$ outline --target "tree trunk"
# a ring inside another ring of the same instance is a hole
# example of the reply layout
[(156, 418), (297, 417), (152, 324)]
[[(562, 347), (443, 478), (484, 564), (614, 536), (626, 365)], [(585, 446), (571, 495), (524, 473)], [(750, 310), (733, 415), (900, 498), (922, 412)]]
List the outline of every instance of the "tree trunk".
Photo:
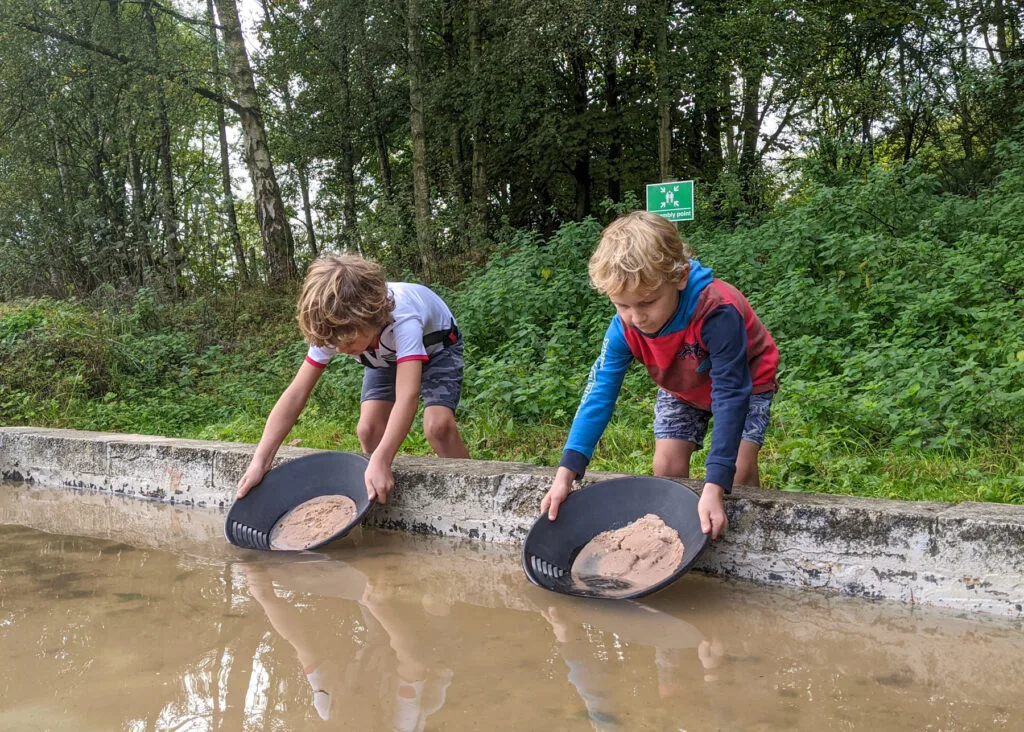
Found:
[(373, 134), (381, 179), (380, 179), (382, 191), (385, 198), (388, 202), (393, 202), (394, 197), (388, 147), (386, 138), (381, 128), (379, 120), (375, 119), (373, 124), (374, 130)]
[(50, 283), (56, 297), (66, 296), (69, 273), (76, 273), (80, 266), (80, 258), (74, 255), (75, 244), (82, 239), (83, 235), (79, 219), (75, 215), (75, 202), (78, 196), (73, 174), (72, 162), (68, 160), (67, 145), (59, 138), (57, 121), (51, 110), (48, 120), (54, 145), (54, 152), (60, 191), (59, 205), (64, 223), (66, 238), (60, 252), (50, 257), (54, 264), (60, 262), (60, 266), (51, 269)]
[(671, 177), (671, 163), (670, 92), (668, 80), (668, 27), (671, 15), (671, 0), (665, 0), (657, 5), (660, 9), (660, 17), (656, 18), (657, 27), (656, 44), (656, 55), (658, 128), (659, 180), (668, 181)]
[[(470, 185), (466, 175), (466, 157), (464, 149), (462, 109), (461, 100), (456, 96), (449, 105), (450, 120), (449, 124), (450, 138), (449, 142), (451, 158), (451, 194), (456, 203), (454, 210), (456, 222), (455, 234), (460, 244), (460, 251), (468, 251), (470, 243), (470, 216), (471, 210)], [(442, 10), (442, 19), (441, 34), (445, 52), (445, 74), (448, 79), (458, 79), (459, 67), (459, 52), (455, 38), (455, 19), (456, 7), (462, 8), (463, 3), (446, 0)]]
[(605, 97), (609, 122), (608, 130), (609, 138), (608, 164), (609, 172), (609, 196), (612, 201), (618, 203), (622, 197), (622, 183), (621, 160), (622, 155), (620, 95), (618, 83), (617, 66), (617, 48), (613, 46), (606, 62), (604, 71), (605, 79)]
[[(171, 290), (174, 297), (178, 297), (181, 293), (180, 271), (181, 263), (181, 255), (174, 189), (173, 169), (170, 151), (170, 142), (171, 134), (162, 82), (156, 81), (156, 98), (158, 121), (158, 151), (160, 167), (160, 188), (159, 203), (164, 236), (167, 242), (169, 273), (171, 281)], [(152, 12), (152, 0), (144, 0), (142, 9), (146, 24), (150, 49), (156, 66), (160, 67), (161, 63), (155, 22)]]
[(302, 202), (304, 215), (304, 220), (308, 242), (312, 256), (316, 259), (319, 255), (312, 218), (311, 201), (309, 191), (309, 172), (305, 164), (299, 163), (295, 163), (296, 175), (298, 180)]
[(1007, 26), (1007, 16), (1005, 12), (1003, 0), (994, 0), (993, 7), (993, 13), (996, 31), (996, 50), (999, 55), (999, 60), (1000, 64), (1004, 64), (1008, 61)]
[(295, 278), (296, 272), (292, 256), (294, 247), (291, 230), (273, 167), (262, 114), (241, 31), (235, 0), (214, 0), (224, 36), (225, 61), (236, 99), (241, 109), (239, 115), (243, 132), (244, 156), (252, 184), (257, 218), (261, 231), (270, 285), (276, 285)]
[(760, 87), (763, 75), (761, 63), (755, 62), (743, 70), (743, 88), (741, 96), (739, 171), (742, 190), (744, 199), (748, 205), (757, 206), (757, 196), (753, 188), (753, 180), (758, 164), (757, 156), (758, 140), (760, 130), (759, 113)]
[[(296, 152), (294, 156), (294, 165), (302, 203), (304, 222), (309, 248), (314, 257), (318, 256), (318, 252), (312, 218), (312, 213), (309, 192), (309, 168), (306, 156), (300, 152)], [(341, 82), (345, 125), (346, 130), (349, 124), (348, 93), (348, 70), (347, 65), (348, 51), (347, 47), (343, 46), (343, 69)], [(279, 86), (279, 90), (287, 120), (294, 117), (294, 106), (288, 80), (284, 79)], [(274, 24), (274, 19), (271, 14), (271, 8), (268, 0), (261, 0), (264, 16), (268, 23)], [(346, 233), (352, 224), (350, 219), (346, 215), (345, 228)], [(344, 142), (349, 143), (349, 136), (345, 135)]]
[(358, 75), (360, 83), (368, 96), (371, 131), (377, 156), (381, 189), (385, 199), (388, 203), (392, 203), (394, 199), (388, 147), (386, 138), (380, 122), (379, 110), (381, 106), (378, 98), (376, 82), (369, 70), (366, 55), (366, 27), (366, 10), (363, 6), (361, 19), (357, 27), (357, 34), (356, 45), (359, 50), (358, 65)]
[(355, 174), (356, 156), (352, 138), (357, 125), (353, 124), (353, 115), (351, 105), (351, 85), (350, 52), (349, 46), (345, 43), (342, 47), (339, 76), (341, 112), (344, 130), (341, 142), (342, 149), (343, 219), (342, 239), (350, 247), (358, 241), (358, 218), (356, 198), (356, 178)]
[(739, 153), (737, 143), (737, 135), (736, 116), (733, 107), (733, 100), (732, 87), (734, 78), (731, 68), (722, 77), (722, 108), (725, 112), (726, 124), (726, 152), (730, 166), (734, 166), (738, 164)]
[(473, 112), (472, 169), (471, 176), (473, 223), (472, 239), (474, 244), (478, 244), (488, 236), (488, 211), (487, 188), (486, 147), (483, 105), (480, 96), (485, 93), (481, 77), (481, 31), (478, 4), (480, 0), (469, 0), (468, 13), (470, 69), (470, 76), (474, 91), (473, 98)]
[[(576, 152), (572, 172), (575, 183), (575, 220), (581, 220), (590, 214), (591, 205), (590, 147), (588, 139), (582, 139)], [(572, 107), (577, 124), (582, 124), (587, 108), (588, 101), (587, 72), (585, 59), (579, 50), (574, 50), (570, 57), (570, 71), (572, 78)]]
[[(115, 240), (121, 243), (115, 251), (119, 266), (118, 274), (130, 282), (134, 282), (136, 274), (134, 267), (135, 263), (129, 242), (131, 222), (127, 204), (127, 194), (128, 162), (125, 147), (120, 147), (116, 156), (112, 179), (113, 183), (114, 203), (116, 207)], [(108, 9), (112, 22), (115, 51), (122, 52), (119, 0), (108, 0)]]
[[(223, 196), (222, 206), (227, 220), (228, 232), (242, 285), (250, 285), (250, 278), (244, 249), (239, 232), (231, 183), (231, 173), (227, 138), (225, 113), (223, 104), (217, 103), (217, 115)], [(219, 81), (221, 69), (218, 48), (213, 0), (207, 0), (207, 9), (211, 27), (211, 49), (214, 74), (218, 80), (215, 86), (216, 92), (221, 93), (223, 86)]]
[(429, 199), (429, 185), (427, 176), (424, 107), (422, 88), (422, 55), (420, 29), (422, 21), (420, 0), (408, 0), (408, 73), (410, 89), (410, 118), (413, 153), (413, 177), (415, 221), (420, 259), (424, 274), (428, 279), (433, 270), (434, 258)]
[(130, 211), (131, 233), (134, 245), (134, 250), (133, 254), (135, 275), (133, 281), (137, 286), (142, 286), (145, 281), (145, 268), (152, 265), (148, 234), (145, 225), (145, 186), (137, 142), (136, 125), (133, 121), (127, 143), (128, 164), (132, 190)]
[(713, 95), (713, 102), (706, 110), (705, 136), (706, 148), (708, 152), (702, 172), (702, 177), (707, 184), (712, 185), (717, 181), (723, 167), (722, 128), (722, 115), (725, 103), (718, 92), (723, 86), (720, 72), (716, 68), (709, 91)]
[[(723, 61), (724, 49), (716, 43), (710, 50), (706, 71), (703, 137), (703, 163), (700, 175), (705, 184), (710, 186), (716, 183), (724, 166), (723, 133), (731, 112), (728, 86), (731, 81), (731, 62)], [(716, 24), (725, 23), (724, 10), (717, 2), (703, 5), (709, 15), (709, 21)]]

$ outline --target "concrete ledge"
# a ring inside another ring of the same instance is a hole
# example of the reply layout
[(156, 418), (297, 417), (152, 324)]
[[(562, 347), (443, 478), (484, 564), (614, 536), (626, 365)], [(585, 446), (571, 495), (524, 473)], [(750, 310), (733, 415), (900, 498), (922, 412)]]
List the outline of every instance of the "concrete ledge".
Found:
[[(731, 528), (703, 557), (699, 568), (708, 573), (848, 595), (938, 606), (1024, 618), (1024, 507), (990, 504), (909, 503), (824, 495), (796, 494), (738, 487), (727, 504)], [(110, 492), (192, 506), (225, 508), (231, 502), (236, 481), (247, 465), (254, 446), (145, 436), (28, 428), (0, 428), (0, 477)], [(373, 508), (368, 524), (388, 529), (501, 542), (520, 542), (537, 516), (539, 502), (550, 483), (552, 470), (524, 464), (401, 457), (395, 463), (396, 491), (387, 505)], [(315, 451), (301, 448), (281, 448), (278, 463)], [(611, 474), (589, 474), (591, 480), (607, 479)]]

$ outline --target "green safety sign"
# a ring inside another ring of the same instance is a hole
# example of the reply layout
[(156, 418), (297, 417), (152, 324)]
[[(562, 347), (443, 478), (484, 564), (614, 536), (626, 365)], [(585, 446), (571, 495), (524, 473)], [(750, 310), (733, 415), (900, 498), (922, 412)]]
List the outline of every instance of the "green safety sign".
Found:
[(646, 185), (646, 195), (647, 211), (664, 217), (671, 221), (689, 221), (694, 219), (693, 180), (650, 184)]

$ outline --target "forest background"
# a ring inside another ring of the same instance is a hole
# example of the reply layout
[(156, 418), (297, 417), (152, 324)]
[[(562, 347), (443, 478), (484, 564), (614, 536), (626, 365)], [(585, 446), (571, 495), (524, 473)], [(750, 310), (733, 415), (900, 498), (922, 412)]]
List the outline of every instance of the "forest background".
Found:
[[(902, 498), (1020, 502), (1024, 499), (1024, 127), (1024, 7), (1006, 0), (704, 0), (615, 3), (604, 0), (261, 0), (6, 0), (0, 8), (0, 422), (244, 441), (257, 441), (268, 411), (304, 357), (293, 308), (304, 267), (321, 252), (354, 251), (384, 262), (393, 278), (426, 282), (448, 299), (466, 336), (466, 381), (460, 419), (472, 456), (554, 465), (612, 309), (587, 283), (586, 263), (601, 227), (621, 212), (640, 208), (644, 183), (694, 179), (697, 220), (679, 226), (702, 262), (743, 290), (781, 347), (783, 366), (762, 469), (768, 487)], [(288, 441), (312, 447), (359, 449), (354, 433), (361, 366), (349, 361), (331, 365)], [(642, 368), (633, 366), (593, 467), (642, 473), (651, 471), (653, 387)], [(424, 455), (430, 450), (416, 428), (403, 449)], [(238, 6), (255, 24), (244, 38)]]

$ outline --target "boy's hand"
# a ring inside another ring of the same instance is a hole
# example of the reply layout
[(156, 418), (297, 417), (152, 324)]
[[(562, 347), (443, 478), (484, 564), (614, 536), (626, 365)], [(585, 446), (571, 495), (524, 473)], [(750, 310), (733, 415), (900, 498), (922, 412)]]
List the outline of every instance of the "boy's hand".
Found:
[(370, 501), (376, 501), (382, 504), (386, 503), (387, 496), (394, 486), (393, 473), (389, 464), (375, 456), (371, 456), (364, 477), (368, 497)]
[(698, 514), (700, 519), (702, 532), (706, 534), (710, 533), (712, 539), (717, 539), (721, 533), (728, 525), (728, 521), (724, 508), (724, 489), (719, 485), (712, 483), (706, 483), (700, 497), (698, 504)]
[(237, 484), (236, 500), (243, 498), (249, 491), (261, 482), (263, 478), (270, 468), (270, 461), (264, 461), (254, 456), (250, 464)]
[(542, 513), (547, 512), (549, 520), (553, 521), (557, 518), (559, 507), (565, 500), (571, 491), (575, 473), (567, 468), (559, 466), (552, 486), (541, 501), (540, 508)]

